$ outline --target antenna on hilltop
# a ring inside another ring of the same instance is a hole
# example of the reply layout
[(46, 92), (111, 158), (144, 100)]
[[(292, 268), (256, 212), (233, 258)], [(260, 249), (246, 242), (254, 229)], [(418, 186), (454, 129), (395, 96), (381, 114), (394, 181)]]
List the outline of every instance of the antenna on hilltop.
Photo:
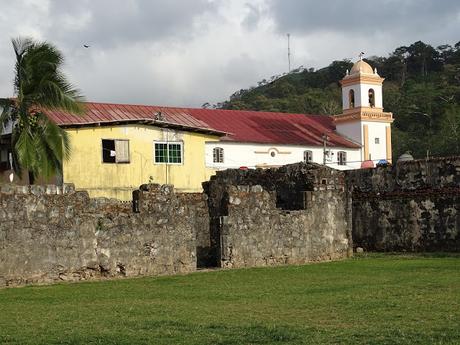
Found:
[(290, 35), (291, 34), (287, 33), (287, 39), (288, 43), (287, 41), (288, 47), (287, 45), (288, 53), (288, 71), (290, 74), (291, 68), (291, 62), (290, 57), (291, 59), (290, 44)]

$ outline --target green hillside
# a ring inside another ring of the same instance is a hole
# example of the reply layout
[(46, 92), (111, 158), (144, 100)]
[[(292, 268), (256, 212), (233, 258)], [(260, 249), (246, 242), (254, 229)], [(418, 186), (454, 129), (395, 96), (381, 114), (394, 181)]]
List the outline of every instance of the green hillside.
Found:
[[(393, 141), (394, 159), (406, 151), (411, 151), (416, 158), (426, 157), (427, 153), (431, 156), (442, 156), (460, 154), (460, 42), (454, 45), (443, 45), (435, 48), (420, 41), (408, 46), (399, 47), (387, 57), (369, 57), (366, 61), (378, 69), (378, 73), (386, 79), (384, 83), (384, 103), (385, 111), (394, 112)], [(339, 81), (352, 66), (352, 62), (347, 60), (333, 62), (327, 67), (318, 70), (299, 68), (284, 76), (276, 76), (258, 83), (257, 87), (240, 90), (230, 96), (229, 100), (215, 106), (226, 109), (245, 109), (316, 114), (337, 114), (341, 112), (341, 94)]]

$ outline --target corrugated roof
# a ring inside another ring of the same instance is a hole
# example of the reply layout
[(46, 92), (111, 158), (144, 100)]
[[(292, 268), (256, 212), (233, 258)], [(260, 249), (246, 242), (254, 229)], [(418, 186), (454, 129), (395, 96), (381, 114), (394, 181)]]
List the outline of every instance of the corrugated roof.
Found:
[(359, 148), (360, 146), (338, 134), (332, 116), (269, 112), (265, 112), (238, 110), (188, 109), (189, 113), (196, 118), (219, 130), (230, 134), (221, 139), (239, 142), (264, 143), (283, 144), (313, 146), (323, 146), (322, 135), (326, 133), (329, 137), (328, 146), (355, 148)]
[(86, 113), (82, 116), (75, 115), (59, 110), (44, 110), (50, 119), (60, 126), (80, 126), (99, 125), (126, 122), (145, 122), (161, 126), (166, 126), (179, 127), (184, 129), (211, 132), (221, 135), (227, 134), (212, 127), (189, 114), (186, 109), (154, 106), (103, 103), (85, 102)]
[(192, 130), (200, 130), (214, 132), (218, 134), (227, 134), (222, 140), (253, 143), (264, 143), (315, 146), (323, 146), (322, 135), (326, 133), (329, 137), (328, 146), (355, 148), (361, 147), (335, 132), (333, 116), (297, 114), (270, 112), (264, 112), (240, 110), (230, 110), (168, 107), (137, 105), (99, 103), (87, 102), (86, 107), (86, 116), (78, 116), (60, 111), (46, 111), (49, 117), (57, 124), (61, 126), (79, 126), (125, 122), (146, 122), (157, 125), (170, 125)]

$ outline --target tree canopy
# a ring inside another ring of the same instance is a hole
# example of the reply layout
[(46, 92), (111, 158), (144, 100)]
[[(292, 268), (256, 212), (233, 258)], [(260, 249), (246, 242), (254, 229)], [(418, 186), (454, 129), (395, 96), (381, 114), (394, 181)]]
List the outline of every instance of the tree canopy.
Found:
[(46, 110), (53, 109), (61, 109), (70, 113), (83, 114), (82, 96), (68, 81), (61, 69), (63, 64), (63, 57), (60, 51), (50, 43), (44, 42), (37, 42), (29, 38), (18, 38), (12, 40), (16, 60), (15, 64), (14, 99), (0, 99), (0, 105), (3, 109), (0, 118), (1, 130), (12, 124), (11, 143), (11, 148), (13, 159), (13, 169), (21, 177), (23, 169), (27, 170), (32, 184), (34, 177), (40, 176), (49, 177), (61, 172), (63, 160), (69, 158), (70, 152), (70, 141), (66, 132), (51, 121), (46, 114)]

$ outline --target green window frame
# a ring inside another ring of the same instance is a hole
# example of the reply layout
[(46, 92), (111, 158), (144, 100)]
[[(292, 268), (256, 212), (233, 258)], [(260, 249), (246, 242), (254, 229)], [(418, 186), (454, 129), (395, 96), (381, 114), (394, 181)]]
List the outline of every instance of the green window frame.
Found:
[(183, 164), (183, 142), (154, 142), (154, 164), (176, 164), (178, 165)]

